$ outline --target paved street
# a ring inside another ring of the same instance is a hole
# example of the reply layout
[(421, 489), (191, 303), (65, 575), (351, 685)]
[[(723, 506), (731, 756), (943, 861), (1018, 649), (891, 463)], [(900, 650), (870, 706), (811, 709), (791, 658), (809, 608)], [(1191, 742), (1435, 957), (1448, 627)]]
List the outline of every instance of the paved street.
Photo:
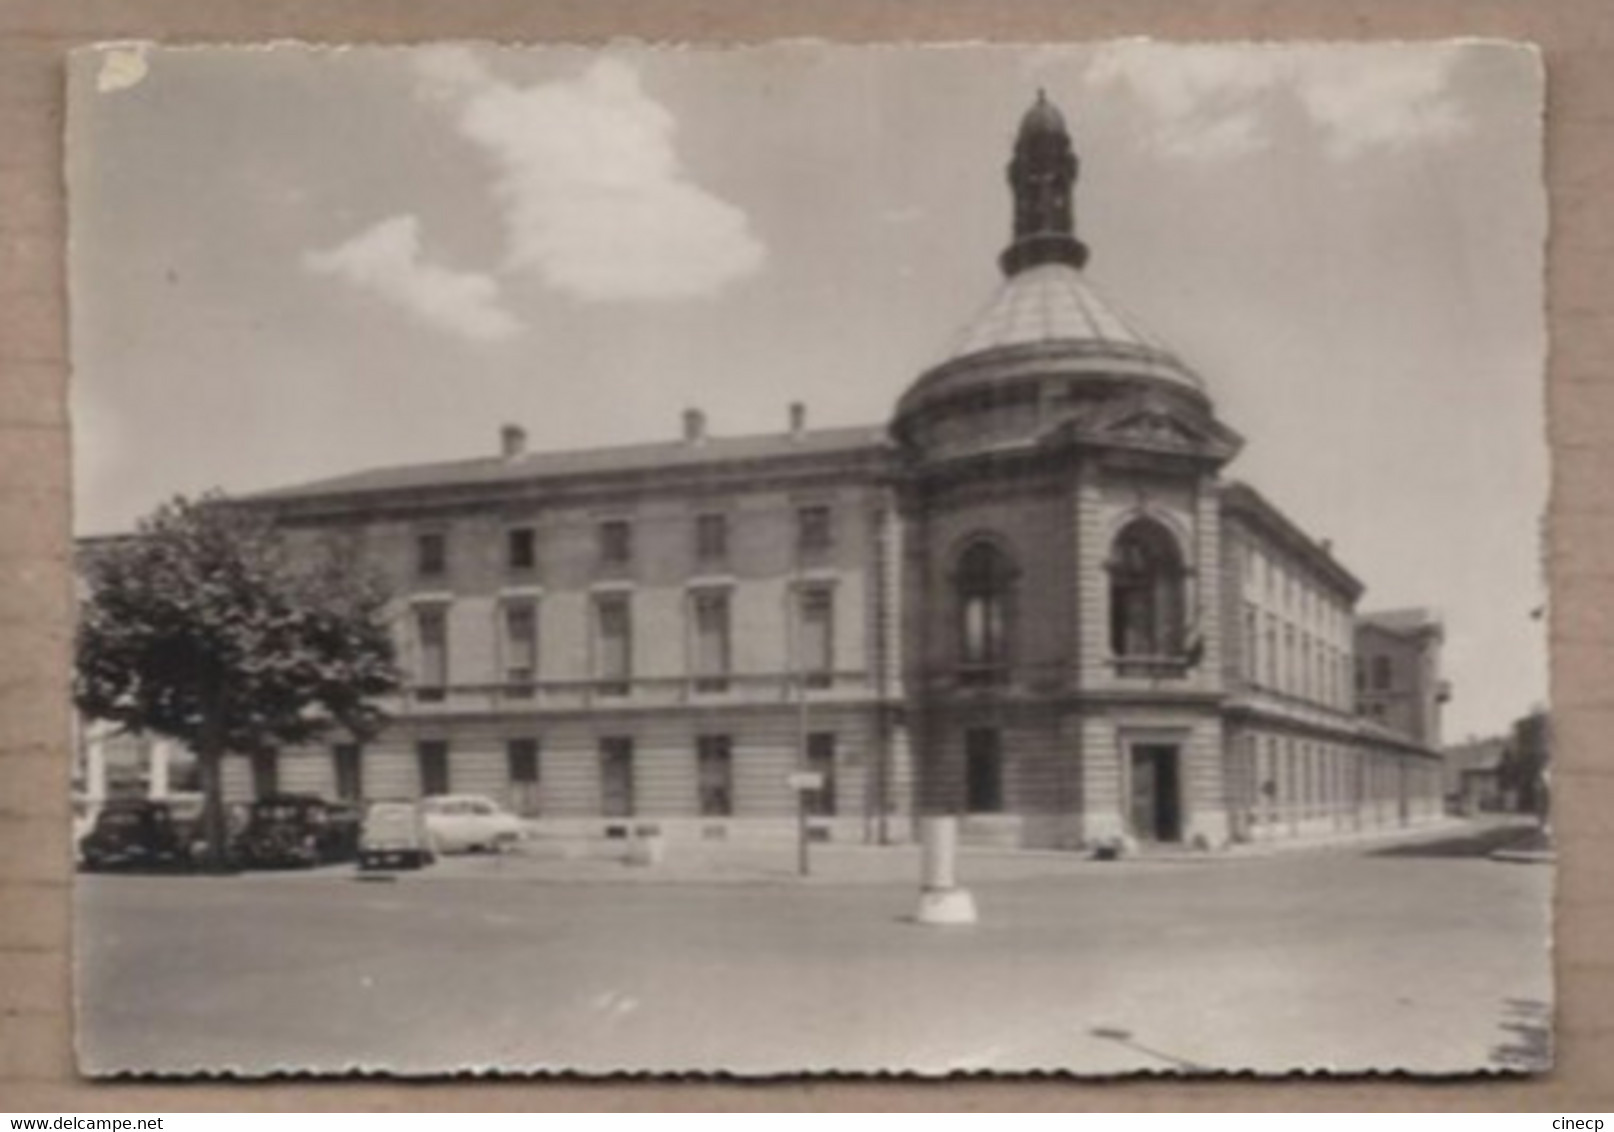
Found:
[(1460, 833), (1395, 849), (1361, 846), (1234, 859), (1091, 862), (1050, 855), (969, 855), (962, 864), (983, 916), (975, 928), (929, 929), (908, 922), (915, 895), (910, 852), (821, 848), (813, 881), (794, 881), (787, 847), (773, 870), (712, 858), (651, 873), (614, 863), (467, 858), (394, 881), (358, 880), (351, 868), (233, 877), (86, 876), (79, 887), (81, 1058), (87, 1072), (368, 1068), (418, 1074), (463, 1068), (723, 1070), (752, 1073), (831, 1069), (1169, 1071), (1184, 1068), (1466, 1071), (1540, 1065), (1550, 994), (1547, 914), (1550, 868), (1488, 859), (1495, 836)]

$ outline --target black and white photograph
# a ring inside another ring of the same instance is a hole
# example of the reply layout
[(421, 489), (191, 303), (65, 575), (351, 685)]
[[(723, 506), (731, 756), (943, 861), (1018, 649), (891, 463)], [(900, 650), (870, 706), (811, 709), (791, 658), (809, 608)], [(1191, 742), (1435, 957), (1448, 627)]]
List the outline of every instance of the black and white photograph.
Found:
[(1536, 1074), (1552, 1068), (1552, 845), (1547, 654), (1543, 72), (1533, 47), (1500, 41), (1205, 43), (1128, 40), (1010, 45), (673, 44), (167, 47), (114, 42), (72, 53), (67, 130), (76, 643), (73, 746), (75, 1049), (85, 1075), (803, 1074)]

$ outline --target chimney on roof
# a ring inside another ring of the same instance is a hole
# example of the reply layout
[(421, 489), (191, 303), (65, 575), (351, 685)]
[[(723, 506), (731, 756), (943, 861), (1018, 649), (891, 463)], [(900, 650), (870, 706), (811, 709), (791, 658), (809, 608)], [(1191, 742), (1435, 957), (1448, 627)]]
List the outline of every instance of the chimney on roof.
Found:
[(692, 445), (700, 445), (706, 438), (706, 417), (702, 410), (695, 408), (689, 408), (683, 412), (683, 432), (685, 442)]
[(804, 434), (806, 427), (806, 408), (804, 403), (798, 401), (790, 403), (789, 410), (789, 431), (792, 439), (798, 439)]
[(501, 429), (501, 454), (506, 459), (513, 459), (521, 456), (525, 453), (527, 437), (525, 429), (518, 425), (512, 424), (504, 424)]

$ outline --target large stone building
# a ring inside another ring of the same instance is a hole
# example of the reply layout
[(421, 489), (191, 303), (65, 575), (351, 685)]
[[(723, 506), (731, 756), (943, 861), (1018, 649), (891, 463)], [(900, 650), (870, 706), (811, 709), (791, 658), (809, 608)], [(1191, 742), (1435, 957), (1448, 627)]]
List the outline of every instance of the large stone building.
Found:
[(823, 787), (805, 795), (821, 838), (901, 839), (915, 812), (961, 813), (967, 840), (1074, 848), (1124, 840), (1204, 846), (1411, 823), (1440, 813), (1439, 736), (1396, 717), (1362, 718), (1353, 684), (1360, 580), (1253, 488), (1222, 478), (1242, 443), (1191, 366), (1098, 293), (1082, 271), (1088, 254), (1072, 223), (1077, 162), (1062, 115), (1041, 96), (1021, 122), (1008, 169), (1014, 220), (999, 291), (945, 360), (913, 380), (886, 427), (814, 431), (796, 406), (777, 434), (713, 437), (693, 410), (676, 441), (565, 453), (532, 453), (512, 426), (491, 457), (359, 473), (255, 496), (297, 540), (350, 539), (395, 588), (398, 634), (409, 685), (378, 740), (227, 764), (226, 788), (236, 798), (279, 787), (374, 799), (453, 791), (493, 794), (555, 829), (608, 834), (651, 820), (671, 835), (714, 838), (790, 830), (797, 810), (792, 771), (814, 771)]

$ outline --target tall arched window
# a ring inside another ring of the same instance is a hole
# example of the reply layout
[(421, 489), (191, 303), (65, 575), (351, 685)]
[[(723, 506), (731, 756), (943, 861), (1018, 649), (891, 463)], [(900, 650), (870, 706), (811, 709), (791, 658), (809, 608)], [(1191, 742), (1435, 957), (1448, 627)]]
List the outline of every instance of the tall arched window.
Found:
[(1186, 647), (1184, 588), (1185, 569), (1175, 538), (1157, 522), (1141, 518), (1127, 525), (1115, 539), (1109, 564), (1112, 652), (1123, 659), (1163, 659), (1183, 657)]
[(961, 677), (968, 682), (983, 683), (999, 682), (1005, 677), (1008, 660), (1009, 594), (1013, 571), (1009, 558), (990, 542), (978, 541), (969, 546), (960, 557), (955, 575), (959, 615), (958, 657)]

